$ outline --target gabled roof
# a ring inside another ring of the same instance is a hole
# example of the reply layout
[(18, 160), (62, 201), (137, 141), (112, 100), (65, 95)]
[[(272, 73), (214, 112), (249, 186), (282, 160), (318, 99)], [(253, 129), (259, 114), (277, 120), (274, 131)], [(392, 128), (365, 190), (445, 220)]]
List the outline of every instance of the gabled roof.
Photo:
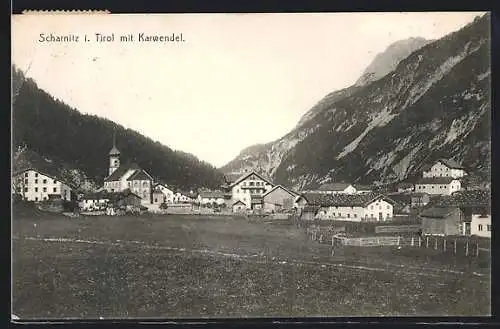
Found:
[(230, 186), (233, 186), (237, 184), (245, 179), (251, 175), (255, 175), (267, 183), (274, 186), (274, 183), (271, 182), (271, 180), (258, 173), (254, 171), (252, 171), (250, 172), (244, 173), (244, 174), (240, 176), (237, 180), (230, 184)]
[(69, 187), (75, 191), (76, 187), (66, 181), (62, 179), (57, 176), (57, 173), (51, 171), (50, 173), (44, 170), (40, 170), (36, 168), (32, 167), (27, 167), (27, 168), (20, 170), (17, 171), (12, 173), (13, 176), (17, 176), (27, 171), (31, 170), (37, 172), (37, 173), (48, 177), (61, 182)]
[(467, 190), (456, 192), (450, 196), (441, 196), (434, 200), (433, 204), (437, 206), (451, 206), (463, 208), (491, 207), (491, 190)]
[(373, 193), (361, 194), (333, 194), (307, 193), (303, 195), (309, 205), (314, 205), (326, 207), (331, 206), (359, 206), (364, 207), (378, 199), (381, 199), (395, 205), (395, 201), (388, 197), (382, 194), (371, 192)]
[(430, 177), (426, 178), (422, 178), (418, 180), (416, 184), (421, 184), (419, 185), (425, 184), (429, 185), (430, 184), (437, 184), (435, 185), (444, 184), (449, 184), (453, 181), (458, 179), (451, 177)]
[(152, 177), (145, 171), (141, 169), (137, 170), (127, 179), (127, 181), (142, 180), (152, 180)]
[(234, 182), (243, 175), (240, 173), (229, 173), (224, 175), (224, 179), (227, 184), (230, 184)]
[(421, 212), (419, 215), (420, 217), (433, 218), (445, 218), (451, 215), (452, 213), (456, 208), (457, 207), (429, 207)]
[(141, 170), (141, 169), (137, 164), (133, 163), (130, 163), (122, 165), (118, 168), (109, 176), (105, 178), (104, 182), (116, 181), (120, 180), (121, 177), (130, 170)]
[(436, 161), (436, 163), (439, 162), (443, 163), (443, 164), (449, 168), (454, 169), (465, 169), (464, 167), (454, 160), (452, 159), (445, 159), (441, 158)]
[(401, 205), (411, 204), (412, 196), (411, 194), (401, 194), (397, 193), (399, 194), (391, 194), (387, 196)]
[(329, 183), (321, 185), (317, 190), (322, 191), (343, 191), (348, 187), (353, 185), (349, 183), (337, 182), (339, 183)]
[(231, 205), (233, 206), (238, 204), (242, 204), (245, 205), (245, 203), (240, 200), (239, 200), (235, 202)]
[(277, 185), (262, 195), (262, 197), (264, 197), (274, 191), (278, 189), (281, 189), (285, 191), (289, 194), (294, 197), (300, 195), (297, 193), (292, 191), (281, 185)]
[(402, 182), (397, 184), (397, 188), (413, 188), (414, 184), (409, 182)]

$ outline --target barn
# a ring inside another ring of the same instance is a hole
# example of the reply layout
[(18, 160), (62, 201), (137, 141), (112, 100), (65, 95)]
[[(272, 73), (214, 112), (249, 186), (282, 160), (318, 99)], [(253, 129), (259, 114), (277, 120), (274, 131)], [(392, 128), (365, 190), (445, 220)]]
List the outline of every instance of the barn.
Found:
[(276, 212), (293, 209), (294, 205), (294, 202), (298, 195), (294, 192), (286, 188), (281, 185), (277, 185), (267, 192), (262, 196), (263, 209), (268, 212)]
[(422, 211), (419, 216), (422, 220), (422, 233), (425, 235), (438, 235), (442, 236), (453, 235), (460, 235), (462, 230), (462, 217), (460, 209), (457, 207), (445, 207), (433, 206), (435, 207), (430, 207)]

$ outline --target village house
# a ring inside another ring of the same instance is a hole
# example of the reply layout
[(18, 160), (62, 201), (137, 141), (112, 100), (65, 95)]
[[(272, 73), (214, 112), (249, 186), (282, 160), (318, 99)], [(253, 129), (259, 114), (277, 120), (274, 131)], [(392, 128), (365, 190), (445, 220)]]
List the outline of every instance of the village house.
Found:
[(467, 174), (464, 167), (459, 164), (455, 161), (450, 159), (438, 159), (433, 165), (427, 168), (423, 172), (423, 177), (425, 178), (440, 177), (444, 177), (459, 178), (463, 177)]
[(323, 194), (355, 194), (357, 191), (355, 187), (352, 184), (339, 182), (340, 183), (329, 183), (321, 185), (317, 190), (311, 191), (313, 192)]
[[(174, 197), (174, 191), (165, 184), (161, 183), (154, 184), (153, 199), (156, 194), (156, 201), (154, 198), (153, 202), (153, 203), (157, 204), (166, 203), (173, 203)], [(159, 191), (162, 195), (163, 193), (163, 198), (158, 192)], [(159, 202), (162, 198), (163, 202)]]
[(193, 203), (197, 198), (198, 197), (196, 193), (193, 192), (195, 191), (188, 191), (190, 192), (178, 190), (174, 193), (173, 198), (173, 202), (176, 203)]
[(425, 193), (412, 193), (411, 196), (411, 207), (413, 208), (417, 208), (426, 206), (430, 201), (430, 197), (429, 194)]
[(252, 199), (261, 199), (263, 195), (275, 186), (271, 181), (262, 175), (254, 171), (253, 171), (242, 174), (237, 178), (233, 175), (225, 175), (226, 183), (222, 186), (226, 195), (225, 198), (226, 202), (232, 207), (239, 201), (245, 204), (246, 209), (252, 209)]
[(387, 221), (393, 219), (393, 207), (396, 203), (386, 196), (377, 193), (359, 194), (334, 194), (326, 195), (315, 193), (308, 193), (300, 196), (297, 200), (298, 203), (303, 197), (307, 202), (307, 206), (318, 206), (321, 208), (317, 211), (316, 218), (323, 219), (329, 219), (360, 222), (363, 221)]
[(454, 235), (461, 235), (462, 229), (462, 216), (459, 207), (450, 207), (434, 206), (423, 210), (419, 215), (422, 220), (422, 234), (427, 235), (437, 235), (441, 236)]
[(166, 203), (173, 203), (171, 202), (167, 202), (167, 196), (158, 188), (154, 188), (153, 191), (152, 202), (153, 200), (152, 204), (156, 205), (160, 205)]
[(491, 237), (491, 190), (464, 190), (456, 193), (450, 196), (442, 196), (433, 202), (436, 206), (447, 207), (455, 207), (460, 210), (461, 234), (468, 236), (473, 235), (487, 237)]
[(213, 204), (217, 204), (219, 206), (225, 203), (224, 196), (223, 192), (219, 191), (215, 191), (203, 190), (199, 192), (199, 194), (196, 201), (201, 205)]
[(427, 178), (421, 178), (415, 185), (415, 191), (418, 193), (426, 193), (432, 195), (450, 195), (455, 192), (461, 190), (461, 182), (457, 179), (450, 177), (429, 177)]
[(39, 169), (33, 168), (27, 168), (13, 174), (12, 185), (13, 193), (21, 196), (22, 199), (28, 201), (45, 201), (57, 196), (63, 200), (69, 201), (75, 198), (74, 190), (69, 183), (63, 181), (54, 174), (40, 171)]
[(98, 192), (94, 193), (91, 193), (84, 195), (80, 198), (79, 205), (80, 210), (85, 211), (91, 211), (104, 210), (107, 208), (110, 198), (107, 192)]
[(136, 195), (140, 196), (143, 203), (152, 203), (153, 179), (145, 170), (141, 169), (138, 165), (133, 163), (122, 165), (120, 163), (120, 152), (114, 144), (113, 147), (109, 153), (109, 174), (104, 181), (104, 189), (109, 192), (120, 192), (128, 189)]
[(295, 200), (298, 198), (299, 194), (286, 188), (281, 185), (277, 185), (262, 195), (262, 206), (265, 212), (278, 212), (284, 210), (289, 210), (295, 208)]
[(389, 198), (395, 202), (393, 209), (394, 214), (406, 214), (410, 213), (412, 197), (412, 195), (405, 193), (393, 193), (388, 195)]
[(232, 211), (236, 213), (241, 212), (243, 212), (247, 209), (247, 205), (243, 202), (241, 200), (237, 200), (232, 206)]
[(402, 193), (409, 192), (413, 192), (415, 188), (414, 184), (409, 182), (401, 182), (403, 183), (399, 183), (396, 188), (397, 190), (397, 192)]

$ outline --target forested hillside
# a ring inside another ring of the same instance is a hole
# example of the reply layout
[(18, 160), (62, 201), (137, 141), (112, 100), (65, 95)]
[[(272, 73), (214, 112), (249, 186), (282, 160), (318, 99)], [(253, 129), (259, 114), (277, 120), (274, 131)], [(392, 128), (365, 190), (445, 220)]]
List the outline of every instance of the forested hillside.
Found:
[(96, 183), (101, 184), (108, 171), (108, 153), (113, 143), (113, 132), (116, 128), (116, 139), (117, 145), (121, 152), (122, 163), (129, 161), (135, 162), (148, 171), (152, 176), (169, 184), (181, 188), (196, 188), (202, 186), (215, 188), (220, 185), (222, 174), (215, 168), (209, 164), (201, 161), (191, 154), (174, 150), (135, 131), (128, 129), (107, 119), (91, 115), (86, 115), (58, 100), (39, 88), (33, 80), (25, 77), (23, 72), (12, 66), (13, 76), (13, 148), (25, 147), (46, 158), (52, 159), (81, 171)]

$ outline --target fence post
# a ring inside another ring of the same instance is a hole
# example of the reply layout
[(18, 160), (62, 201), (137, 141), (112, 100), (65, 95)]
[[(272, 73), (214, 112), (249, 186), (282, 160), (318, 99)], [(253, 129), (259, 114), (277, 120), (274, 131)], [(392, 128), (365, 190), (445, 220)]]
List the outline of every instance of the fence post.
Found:
[(422, 243), (421, 238), (419, 235), (418, 242), (418, 246), (421, 247), (421, 241)]
[(443, 246), (443, 251), (446, 252), (446, 239), (444, 239)]
[(398, 234), (397, 244), (399, 247), (400, 243), (400, 237)]
[(426, 248), (430, 247), (429, 246), (429, 237), (426, 237)]
[(435, 241), (435, 245), (434, 249), (437, 250), (438, 248), (438, 239), (436, 236)]
[(456, 251), (457, 243), (455, 238), (454, 243), (454, 254), (456, 254)]
[(331, 241), (331, 245), (334, 246), (334, 236), (332, 235)]
[(479, 255), (479, 243), (477, 243), (476, 253), (476, 257), (480, 256)]
[(469, 252), (469, 243), (467, 239), (466, 244), (466, 252), (465, 250), (466, 256), (468, 256)]
[(411, 245), (413, 248), (414, 244), (414, 237), (412, 237), (411, 241)]

